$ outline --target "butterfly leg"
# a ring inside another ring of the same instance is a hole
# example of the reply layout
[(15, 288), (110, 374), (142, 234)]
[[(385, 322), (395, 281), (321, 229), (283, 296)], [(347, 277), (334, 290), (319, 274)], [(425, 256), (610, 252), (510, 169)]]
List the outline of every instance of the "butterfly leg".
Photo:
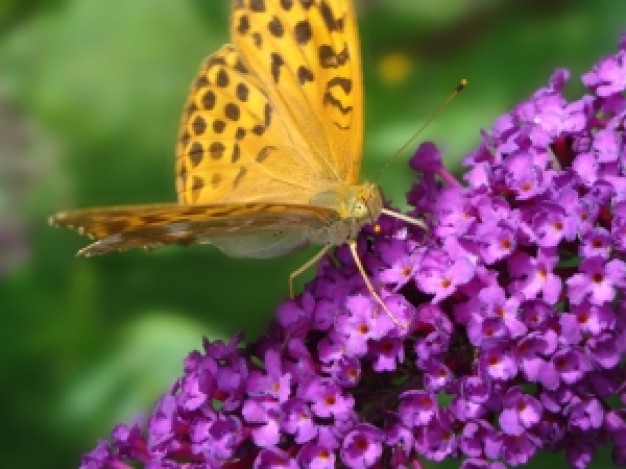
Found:
[(394, 324), (401, 328), (406, 330), (407, 326), (399, 321), (394, 314), (390, 311), (386, 305), (374, 289), (372, 284), (366, 272), (358, 255), (357, 250), (356, 241), (349, 241), (348, 245), (356, 265), (366, 285), (368, 290), (390, 318)]
[(410, 217), (401, 213), (393, 211), (383, 208), (382, 213), (391, 217), (407, 222), (407, 223), (419, 226), (425, 229), (427, 228), (425, 224), (422, 220), (416, 218)]
[(326, 245), (317, 253), (310, 259), (304, 264), (294, 271), (289, 275), (289, 286), (290, 298), (294, 299), (294, 292), (293, 283), (296, 277), (297, 277), (319, 261), (325, 254), (327, 254), (331, 247), (332, 246)]

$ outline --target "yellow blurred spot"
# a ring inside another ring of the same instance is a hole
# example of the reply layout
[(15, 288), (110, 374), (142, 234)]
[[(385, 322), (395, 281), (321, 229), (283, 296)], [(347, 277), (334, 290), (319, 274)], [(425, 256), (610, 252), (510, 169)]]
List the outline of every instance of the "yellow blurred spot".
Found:
[(382, 81), (388, 84), (395, 85), (399, 84), (407, 78), (411, 70), (411, 59), (405, 52), (398, 51), (385, 54), (380, 60), (378, 64), (378, 73)]

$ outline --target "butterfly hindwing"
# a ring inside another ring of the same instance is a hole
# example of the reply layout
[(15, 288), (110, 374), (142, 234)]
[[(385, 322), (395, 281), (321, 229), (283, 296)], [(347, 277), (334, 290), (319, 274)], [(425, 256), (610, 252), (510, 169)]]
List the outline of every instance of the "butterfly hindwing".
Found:
[(156, 204), (152, 205), (132, 205), (61, 212), (50, 219), (50, 223), (56, 226), (73, 228), (97, 241), (81, 250), (78, 254), (89, 256), (115, 251), (123, 251), (137, 247), (151, 248), (172, 244), (185, 245), (201, 243), (213, 243), (234, 257), (274, 257), (288, 253), (308, 243), (308, 233), (336, 222), (338, 215), (334, 210), (307, 205), (255, 203), (241, 204), (201, 205)]

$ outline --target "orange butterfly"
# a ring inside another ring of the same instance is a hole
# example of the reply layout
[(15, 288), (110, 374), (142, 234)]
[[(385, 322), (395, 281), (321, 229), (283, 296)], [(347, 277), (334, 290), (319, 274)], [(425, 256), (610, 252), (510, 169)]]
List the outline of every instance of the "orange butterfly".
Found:
[(211, 243), (232, 257), (272, 258), (287, 254), (312, 244), (325, 246), (318, 254), (290, 276), (290, 290), (295, 277), (318, 260), (332, 247), (348, 242), (356, 263), (371, 294), (397, 324), (396, 319), (373, 288), (357, 255), (355, 240), (362, 227), (377, 220), (381, 212), (407, 218), (384, 209), (379, 189), (371, 183), (358, 183), (362, 158), (363, 134), (363, 86), (355, 11), (351, 0), (233, 0), (231, 30), (233, 45), (226, 45), (205, 60), (194, 82), (184, 111), (176, 149), (176, 184), (179, 204), (134, 205), (61, 212), (50, 218), (53, 225), (71, 227), (98, 240), (78, 253), (87, 256), (139, 247), (156, 247), (169, 244)]

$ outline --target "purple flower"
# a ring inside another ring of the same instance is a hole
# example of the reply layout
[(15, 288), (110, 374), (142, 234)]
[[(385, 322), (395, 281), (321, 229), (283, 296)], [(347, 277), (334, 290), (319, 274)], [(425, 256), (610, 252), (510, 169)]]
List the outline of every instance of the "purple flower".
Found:
[(521, 200), (529, 199), (538, 195), (547, 189), (547, 182), (543, 178), (544, 174), (541, 169), (536, 163), (534, 155), (528, 152), (520, 152), (510, 156), (504, 163), (502, 170), (504, 174), (504, 181), (508, 189), (515, 194), (516, 197)]
[(281, 368), (280, 357), (274, 350), (268, 350), (265, 357), (266, 372), (262, 373), (258, 371), (251, 372), (248, 381), (248, 393), (252, 395), (263, 395), (270, 396), (282, 403), (289, 398), (291, 377), (289, 373), (283, 373)]
[(590, 441), (584, 441), (586, 440), (578, 441), (574, 440), (573, 444), (568, 445), (566, 451), (567, 459), (571, 467), (575, 469), (585, 469), (591, 462), (596, 450), (595, 445)]
[(283, 425), (286, 432), (294, 436), (295, 442), (300, 444), (308, 442), (314, 439), (318, 433), (318, 429), (316, 425), (309, 405), (302, 399), (293, 398), (284, 404), (284, 414)]
[(341, 452), (341, 458), (347, 467), (356, 468), (365, 468), (373, 466), (379, 459), (382, 452), (382, 444), (384, 440), (384, 432), (373, 425), (360, 424), (347, 434), (343, 441)]
[(278, 402), (268, 398), (251, 398), (246, 401), (243, 406), (242, 411), (243, 418), (249, 423), (254, 425), (252, 431), (252, 438), (255, 444), (261, 447), (268, 447), (276, 445), (280, 438), (280, 426), (282, 417), (281, 408)]
[(599, 400), (595, 399), (585, 399), (573, 405), (569, 411), (569, 427), (585, 432), (600, 428), (604, 419), (604, 411)]
[(335, 462), (336, 460), (335, 453), (324, 447), (319, 445), (309, 444), (305, 444), (300, 450), (298, 454), (297, 461), (300, 467), (310, 469), (332, 469), (336, 467)]
[(416, 280), (423, 291), (434, 295), (432, 302), (437, 303), (454, 293), (457, 287), (466, 283), (470, 280), (474, 272), (474, 268), (470, 261), (464, 257), (454, 259), (450, 257), (448, 253), (438, 250), (433, 250), (426, 253), (421, 263), (422, 267), (416, 274)]
[(379, 272), (379, 278), (386, 284), (395, 285), (397, 290), (412, 280), (415, 273), (415, 269), (419, 265), (418, 260), (421, 253), (417, 245), (405, 239), (392, 239), (381, 245), (381, 257), (387, 261), (389, 266), (383, 269)]
[(540, 249), (535, 257), (531, 257), (524, 253), (517, 253), (511, 257), (508, 264), (512, 276), (517, 279), (511, 286), (512, 290), (519, 292), (527, 299), (534, 299), (541, 295), (546, 302), (553, 305), (557, 301), (561, 291), (562, 285), (562, 281), (560, 277), (553, 272), (558, 261), (558, 257), (553, 249)]
[(106, 467), (106, 465), (111, 455), (112, 450), (111, 443), (107, 441), (100, 441), (95, 448), (81, 457), (81, 469), (98, 469)]
[(626, 263), (617, 259), (612, 260), (607, 263), (602, 257), (596, 256), (587, 259), (580, 264), (581, 273), (572, 276), (567, 282), (569, 289), (569, 293), (572, 303), (577, 304), (587, 299), (594, 304), (601, 304), (612, 301), (616, 295), (615, 286), (623, 286), (626, 281)]
[[(542, 380), (545, 386), (545, 380), (553, 381), (557, 381), (556, 371), (547, 369), (548, 358), (553, 354), (557, 346), (557, 334), (550, 329), (544, 332), (535, 331), (529, 334), (518, 342), (515, 352), (517, 360), (526, 379), (532, 383)], [(545, 375), (550, 372), (549, 376)]]
[(459, 438), (460, 447), (465, 455), (471, 458), (477, 458), (482, 457), (485, 453), (485, 447), (490, 439), (491, 439), (497, 434), (493, 427), (486, 422), (481, 420), (477, 420), (475, 421), (471, 421), (465, 425)]
[(540, 382), (549, 389), (554, 389), (562, 382), (569, 384), (573, 384), (579, 381), (589, 369), (588, 359), (580, 351), (573, 349), (562, 349), (555, 353), (549, 362), (543, 367), (539, 376)]
[(258, 457), (255, 459), (253, 467), (255, 469), (299, 469), (295, 460), (286, 452), (276, 448), (268, 448), (260, 451)]
[(407, 195), (412, 215), (424, 220), (427, 230), (384, 215), (357, 238), (358, 252), (381, 299), (408, 330), (400, 330), (369, 294), (346, 246), (336, 248), (334, 260), (320, 260), (316, 277), (296, 299), (284, 301), (265, 335), (243, 347), (240, 335), (226, 343), (205, 341), (201, 350), (190, 353), (181, 376), (156, 404), (146, 423), (116, 426), (109, 442), (101, 442), (81, 460), (81, 469), (145, 467), (149, 469), (238, 468), (422, 467), (421, 460), (450, 461), (464, 469), (497, 469), (528, 464), (539, 451), (563, 451), (571, 468), (586, 469), (600, 446), (611, 444), (614, 464), (626, 464), (626, 275), (626, 167), (624, 74), (626, 35), (617, 54), (604, 59), (582, 78), (590, 93), (571, 102), (562, 95), (569, 73), (563, 69), (556, 71), (547, 84), (482, 133), (482, 142), (465, 158), (464, 186), (443, 165), (438, 147), (426, 143), (417, 150), (410, 166), (422, 173)]
[(597, 256), (606, 259), (608, 259), (610, 255), (611, 241), (611, 236), (606, 229), (598, 227), (588, 230), (584, 233), (579, 251), (581, 257), (588, 258)]
[(602, 331), (613, 329), (616, 324), (616, 320), (615, 315), (612, 309), (606, 305), (598, 306), (585, 301), (583, 303), (573, 306), (571, 313), (562, 313), (559, 317), (559, 321), (561, 329), (561, 337), (566, 343), (575, 344), (579, 344), (587, 337), (598, 337)]
[(477, 227), (476, 234), (476, 238), (479, 242), (480, 250), (480, 254), (484, 260), (485, 264), (490, 265), (510, 256), (515, 250), (517, 246), (517, 240), (515, 234), (516, 225), (510, 225), (510, 221), (496, 220), (486, 217), (484, 223)]
[(473, 319), (479, 319), (468, 322), (468, 338), (472, 344), (478, 347), (500, 342), (509, 337), (508, 330), (503, 320), (498, 317), (478, 318), (474, 317)]
[(500, 415), (499, 422), (504, 432), (510, 435), (520, 435), (530, 429), (540, 421), (543, 411), (542, 407), (538, 400), (521, 392), (520, 388), (510, 388), (505, 396), (503, 406), (503, 410)]
[(329, 379), (320, 379), (318, 378), (302, 384), (301, 391), (301, 397), (310, 403), (312, 412), (318, 417), (322, 418), (339, 417), (351, 411), (353, 404), (353, 398), (343, 394), (341, 389), (336, 383)]
[(428, 361), (421, 367), (424, 372), (424, 385), (425, 389), (431, 392), (436, 392), (445, 390), (452, 382), (454, 378), (449, 368), (445, 364), (432, 360)]
[(398, 365), (404, 361), (405, 355), (405, 352), (402, 339), (392, 337), (388, 337), (372, 343), (370, 348), (373, 355), (373, 359), (372, 368), (376, 371), (380, 372), (387, 371), (392, 371), (396, 369)]
[(442, 461), (447, 458), (454, 455), (457, 449), (458, 442), (452, 427), (453, 420), (447, 412), (440, 412), (438, 416), (428, 425), (417, 430), (416, 447), (419, 453), (423, 454), (430, 459), (436, 461)]
[(215, 461), (226, 460), (232, 456), (236, 449), (243, 439), (241, 428), (242, 424), (237, 418), (228, 416), (221, 416), (217, 419), (212, 421), (207, 419), (193, 422), (190, 427), (190, 437), (192, 444), (191, 449), (194, 454), (201, 454), (206, 460)]
[(509, 352), (501, 346), (497, 346), (483, 351), (481, 357), (482, 367), (489, 377), (494, 380), (501, 381), (507, 381), (515, 377), (518, 371), (518, 365), (511, 353)]
[(401, 395), (401, 401), (398, 410), (403, 424), (410, 428), (417, 426), (419, 427), (427, 425), (432, 421), (436, 414), (438, 406), (434, 396), (432, 394), (420, 391), (410, 391)]
[[(536, 243), (543, 248), (550, 248), (558, 245), (564, 241), (571, 241), (576, 237), (578, 227), (575, 215), (568, 212), (565, 206), (552, 202), (544, 202), (541, 206), (537, 208), (532, 220), (533, 233), (536, 238)], [(550, 253), (552, 258), (555, 257), (551, 251)]]
[(623, 48), (617, 55), (605, 58), (593, 67), (591, 71), (583, 75), (582, 80), (585, 85), (601, 97), (606, 97), (614, 94), (623, 92), (626, 88), (626, 52)]
[(346, 302), (346, 306), (350, 314), (342, 315), (337, 319), (336, 330), (337, 334), (342, 335), (341, 342), (347, 354), (355, 356), (361, 356), (365, 354), (368, 349), (368, 341), (383, 338), (384, 334), (389, 332), (393, 325), (390, 321), (381, 320), (380, 314), (377, 311), (378, 307), (372, 298), (362, 295), (356, 295), (348, 298)]
[(502, 457), (505, 463), (514, 466), (522, 465), (527, 463), (537, 451), (538, 439), (527, 433), (523, 433), (519, 435), (508, 435), (503, 438), (502, 451)]

